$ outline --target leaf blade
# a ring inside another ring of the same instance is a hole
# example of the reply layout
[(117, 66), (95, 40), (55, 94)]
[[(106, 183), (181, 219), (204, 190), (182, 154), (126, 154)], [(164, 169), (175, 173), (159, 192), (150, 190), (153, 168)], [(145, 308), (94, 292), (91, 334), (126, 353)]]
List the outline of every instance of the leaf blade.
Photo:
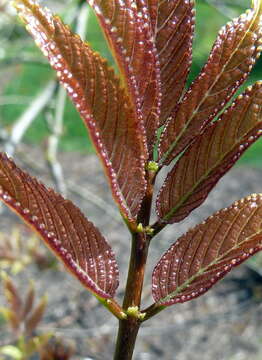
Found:
[(48, 58), (52, 67), (56, 71), (60, 81), (64, 86), (83, 119), (103, 165), (110, 184), (113, 196), (124, 216), (133, 221), (139, 210), (142, 199), (146, 190), (145, 171), (145, 162), (147, 155), (144, 136), (139, 129), (139, 124), (131, 104), (112, 69), (108, 67), (107, 62), (96, 53), (66, 26), (62, 22), (58, 17), (52, 15), (47, 8), (43, 9), (36, 3), (25, 0), (16, 0), (15, 5), (19, 15), (27, 25), (27, 29), (35, 39), (36, 43)]
[(159, 151), (162, 164), (168, 164), (193, 141), (195, 136), (201, 132), (223, 108), (246, 78), (252, 69), (256, 59), (259, 55), (261, 50), (260, 46), (262, 37), (261, 26), (262, 2), (258, 0), (254, 2), (254, 8), (243, 14), (238, 18), (229, 23), (220, 30), (218, 37), (210, 54), (209, 59), (197, 78), (186, 93), (180, 105), (168, 122), (166, 127), (162, 134)]
[(209, 218), (201, 224), (190, 230), (173, 244), (165, 254), (163, 255), (153, 271), (153, 282), (152, 289), (154, 300), (162, 305), (168, 306), (177, 303), (188, 301), (203, 294), (230, 271), (234, 267), (238, 265), (262, 249), (262, 194), (254, 194), (246, 198), (236, 202), (228, 208), (221, 210)]
[(145, 131), (147, 138), (148, 149), (151, 153), (159, 122), (161, 85), (160, 80), (159, 67), (156, 49), (152, 36), (152, 25), (150, 20), (155, 21), (153, 12), (155, 8), (155, 4), (150, 2), (150, 12), (143, 0), (132, 1), (128, 0), (124, 2), (119, 0), (106, 1), (100, 0), (88, 0), (89, 5), (94, 9), (119, 68), (122, 75), (125, 88), (130, 96), (131, 102), (136, 110), (136, 114), (139, 120), (141, 131)]
[(40, 301), (25, 320), (25, 331), (26, 335), (31, 336), (34, 331), (35, 330), (42, 319), (47, 305), (47, 296), (43, 296), (40, 300)]
[(159, 217), (165, 221), (170, 222), (179, 222), (189, 215), (189, 213), (204, 202), (208, 194), (220, 179), (234, 164), (239, 158), (262, 134), (262, 83), (258, 82), (253, 87), (249, 87), (246, 92), (238, 97), (236, 101), (223, 115), (220, 120), (209, 126), (195, 141), (186, 151), (173, 168), (168, 175), (158, 195), (157, 202), (157, 212)]
[(78, 208), (70, 201), (65, 199), (51, 189), (47, 189), (45, 186), (17, 167), (6, 155), (0, 154), (0, 199), (27, 223), (43, 240), (46, 244), (64, 264), (69, 271), (88, 289), (99, 296), (105, 298), (112, 298), (118, 285), (118, 269), (113, 251), (98, 230), (92, 223), (88, 221)]
[(170, 1), (165, 0), (159, 3), (158, 16), (156, 39), (156, 45), (160, 62), (162, 91), (160, 125), (163, 125), (171, 114), (175, 109), (182, 95), (190, 68), (192, 61), (192, 46), (194, 31), (195, 20), (194, 1), (174, 0)]

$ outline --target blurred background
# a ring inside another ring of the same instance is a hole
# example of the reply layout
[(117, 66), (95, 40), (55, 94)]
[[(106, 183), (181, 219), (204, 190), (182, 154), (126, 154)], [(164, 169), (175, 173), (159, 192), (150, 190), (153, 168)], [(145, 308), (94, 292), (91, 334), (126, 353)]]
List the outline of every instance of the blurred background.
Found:
[[(121, 282), (118, 296), (123, 297), (123, 287), (129, 252), (128, 234), (112, 201), (110, 193), (84, 126), (76, 111), (62, 89), (58, 86), (54, 73), (17, 17), (8, 0), (0, 0), (0, 148), (15, 156), (17, 163), (49, 185), (56, 188), (79, 206), (107, 237), (116, 254), (121, 271)], [(179, 305), (175, 309), (164, 312), (143, 327), (134, 360), (262, 360), (262, 256), (258, 256), (235, 271), (206, 295), (194, 301)], [(97, 301), (70, 276), (64, 270), (45, 248), (11, 212), (2, 206), (0, 220), (0, 277), (3, 270), (12, 278), (13, 296), (19, 295), (24, 300), (31, 290), (29, 284), (35, 279), (35, 298), (41, 303), (42, 295), (47, 291), (49, 295), (46, 310), (39, 318), (32, 333), (36, 336), (51, 332), (64, 340), (54, 340), (49, 347), (50, 353), (59, 349), (68, 353), (62, 359), (89, 360), (111, 360), (114, 343), (112, 334), (116, 333), (116, 321), (99, 306)], [(261, 192), (262, 166), (262, 138), (250, 148), (230, 173), (224, 177), (205, 203), (186, 220), (177, 226), (175, 237), (173, 226), (169, 227), (162, 235), (161, 241), (156, 241), (152, 247), (144, 294), (144, 303), (151, 303), (150, 273), (158, 258), (178, 236), (213, 212), (252, 192)], [(206, 60), (219, 30), (224, 24), (250, 7), (250, 0), (196, 0), (196, 31), (193, 61), (188, 84), (196, 77)], [(112, 63), (112, 59), (93, 13), (83, 0), (43, 0), (42, 3), (57, 13), (97, 50)], [(6, 297), (8, 280), (0, 281), (0, 360), (40, 359), (35, 354), (37, 349), (32, 347), (30, 355), (25, 344), (17, 341), (17, 334), (24, 336), (24, 319), (19, 320), (18, 329), (13, 329), (10, 301)], [(257, 63), (244, 87), (262, 79), (262, 58)], [(23, 338), (26, 344), (33, 334)], [(45, 339), (36, 338), (40, 345)]]

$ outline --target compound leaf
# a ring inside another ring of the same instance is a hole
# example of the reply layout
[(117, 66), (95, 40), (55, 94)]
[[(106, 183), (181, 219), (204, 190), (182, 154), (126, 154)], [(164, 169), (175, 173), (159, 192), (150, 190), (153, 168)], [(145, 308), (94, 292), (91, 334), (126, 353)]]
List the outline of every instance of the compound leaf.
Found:
[(85, 217), (77, 207), (70, 200), (65, 200), (62, 196), (47, 188), (32, 177), (20, 169), (5, 155), (1, 153), (0, 158), (0, 199), (4, 202), (22, 218), (43, 240), (46, 244), (64, 264), (71, 273), (86, 287), (94, 293), (104, 298), (112, 298), (118, 285), (118, 269), (113, 252), (97, 228), (90, 222)]
[(170, 172), (159, 193), (157, 200), (157, 212), (160, 218), (168, 222), (179, 222), (189, 215), (190, 212), (203, 203), (209, 193), (219, 180), (234, 164), (249, 146), (253, 144), (262, 134), (262, 82), (258, 82), (252, 87), (248, 88), (246, 92), (238, 97), (235, 103), (229, 108), (225, 112), (220, 120), (215, 122), (206, 129), (186, 151)]
[(167, 164), (190, 144), (194, 139), (205, 127), (223, 108), (246, 78), (253, 67), (256, 59), (259, 55), (262, 35), (261, 21), (262, 5), (261, 0), (254, 0), (254, 9), (248, 11), (222, 28), (215, 43), (208, 60), (198, 77), (186, 93), (179, 107), (168, 121), (167, 125), (162, 134), (159, 150), (162, 163)]
[(255, 194), (234, 203), (231, 207), (224, 209), (218, 212), (199, 225), (192, 229), (175, 242), (162, 257), (156, 266), (153, 272), (153, 283), (152, 288), (154, 300), (163, 305), (170, 305), (187, 301), (202, 295), (233, 268), (241, 263), (257, 252), (262, 250), (262, 194)]
[(51, 15), (47, 8), (43, 9), (36, 3), (28, 0), (16, 0), (15, 5), (20, 16), (27, 25), (27, 29), (33, 36), (37, 44), (48, 58), (52, 66), (56, 71), (61, 83), (63, 84), (83, 119), (88, 129), (94, 144), (103, 164), (110, 183), (113, 195), (118, 204), (123, 215), (130, 220), (134, 219), (138, 213), (143, 196), (146, 190), (144, 171), (147, 154), (144, 137), (139, 127), (139, 123), (129, 100), (114, 73), (113, 69), (109, 68), (105, 60), (96, 53), (66, 26), (62, 22), (58, 17)]
[(192, 43), (194, 31), (195, 15), (193, 7), (195, 1), (175, 0), (164, 0), (159, 3), (159, 12), (156, 37), (156, 45), (160, 62), (161, 76), (162, 92), (160, 125), (164, 123), (174, 110), (181, 97), (192, 60)]
[(160, 94), (161, 90), (159, 68), (154, 40), (152, 31), (151, 16), (154, 17), (153, 12), (156, 4), (151, 0), (150, 7), (151, 14), (149, 14), (149, 8), (145, 4), (144, 0), (128, 0), (124, 1), (120, 0), (112, 0), (108, 1), (100, 0), (88, 0), (88, 2), (93, 8), (96, 14), (120, 69), (125, 87), (131, 99), (132, 104), (136, 109), (136, 113), (141, 125), (145, 128), (149, 150), (152, 150), (152, 146), (154, 142), (155, 136), (159, 121), (160, 103)]

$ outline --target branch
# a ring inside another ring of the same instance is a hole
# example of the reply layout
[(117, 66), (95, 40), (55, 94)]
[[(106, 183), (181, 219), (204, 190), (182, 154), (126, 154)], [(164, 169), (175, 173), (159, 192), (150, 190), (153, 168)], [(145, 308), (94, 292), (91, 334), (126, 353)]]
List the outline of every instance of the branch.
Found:
[(56, 87), (57, 81), (51, 80), (41, 92), (34, 100), (20, 117), (15, 123), (13, 127), (9, 138), (5, 146), (5, 151), (11, 156), (13, 155), (15, 150), (17, 146), (20, 142), (28, 128), (34, 120), (42, 110), (48, 103), (52, 97)]
[(62, 167), (57, 158), (58, 148), (59, 143), (63, 130), (63, 125), (64, 113), (66, 101), (66, 93), (63, 87), (59, 86), (57, 94), (57, 98), (55, 110), (55, 116), (50, 121), (51, 125), (50, 129), (51, 133), (48, 139), (48, 142), (46, 154), (47, 163), (50, 169), (51, 174), (58, 190), (62, 194), (66, 197), (66, 184), (64, 178), (63, 171)]

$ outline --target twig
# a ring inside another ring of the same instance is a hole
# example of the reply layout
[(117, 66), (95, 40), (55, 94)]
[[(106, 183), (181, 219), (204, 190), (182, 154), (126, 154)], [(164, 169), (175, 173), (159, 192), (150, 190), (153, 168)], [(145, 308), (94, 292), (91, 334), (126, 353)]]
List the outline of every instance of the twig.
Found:
[(119, 214), (114, 207), (110, 205), (105, 201), (94, 193), (85, 188), (81, 187), (77, 185), (73, 182), (72, 181), (68, 181), (68, 188), (71, 193), (81, 197), (81, 198), (91, 202), (101, 209), (111, 217), (114, 221), (118, 223), (122, 223), (122, 219), (120, 218)]
[[(55, 111), (55, 115), (51, 125), (51, 134), (49, 137), (46, 158), (47, 156), (47, 162), (51, 172), (51, 174), (58, 189), (66, 197), (66, 184), (64, 179), (62, 167), (57, 158), (59, 141), (63, 131), (63, 125), (64, 113), (66, 101), (66, 93), (64, 89), (60, 86), (57, 93), (57, 99)], [(81, 5), (81, 6), (76, 26), (76, 31), (84, 40), (86, 35), (89, 13), (89, 9), (86, 4)]]
[(47, 163), (50, 169), (50, 171), (59, 192), (65, 196), (67, 192), (62, 167), (58, 160), (57, 156), (58, 150), (58, 146), (63, 130), (63, 122), (64, 114), (66, 99), (66, 93), (64, 89), (60, 85), (57, 94), (57, 98), (55, 110), (55, 114), (54, 119), (52, 119), (51, 133), (48, 139), (48, 144), (46, 153)]
[(87, 29), (90, 12), (90, 10), (87, 5), (86, 3), (83, 3), (81, 7), (80, 13), (78, 18), (76, 28), (76, 32), (78, 33), (82, 40), (85, 40), (86, 36)]
[(41, 92), (34, 100), (16, 122), (12, 129), (10, 136), (5, 146), (5, 150), (9, 155), (13, 155), (17, 145), (19, 144), (24, 135), (26, 131), (33, 121), (41, 111), (48, 103), (52, 97), (56, 87), (56, 81), (51, 80)]

